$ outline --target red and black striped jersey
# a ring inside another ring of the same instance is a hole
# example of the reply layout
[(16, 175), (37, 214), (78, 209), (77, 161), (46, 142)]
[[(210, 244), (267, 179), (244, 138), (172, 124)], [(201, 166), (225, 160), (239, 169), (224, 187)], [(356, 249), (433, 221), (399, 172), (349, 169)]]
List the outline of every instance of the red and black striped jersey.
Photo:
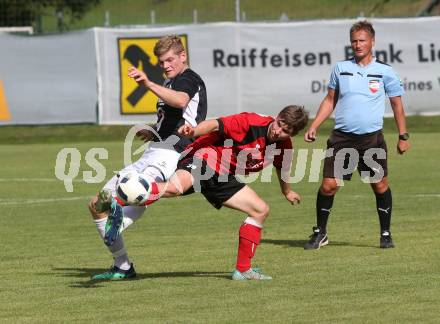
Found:
[[(200, 137), (193, 143), (186, 148), (192, 150), (189, 154), (206, 161), (210, 168), (221, 174), (229, 173), (234, 174), (247, 174), (251, 172), (258, 172), (271, 163), (280, 170), (283, 165), (284, 154), (286, 149), (292, 149), (292, 143), (290, 138), (282, 141), (270, 143), (267, 137), (270, 124), (275, 120), (270, 116), (265, 116), (254, 113), (243, 112), (239, 114), (218, 118), (219, 130)], [(284, 162), (290, 167), (291, 157), (291, 153)]]

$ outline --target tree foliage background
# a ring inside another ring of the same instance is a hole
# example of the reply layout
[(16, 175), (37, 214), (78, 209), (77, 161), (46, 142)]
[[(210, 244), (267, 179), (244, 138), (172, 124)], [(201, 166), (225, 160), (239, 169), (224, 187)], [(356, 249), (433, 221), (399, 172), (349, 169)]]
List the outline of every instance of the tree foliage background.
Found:
[[(99, 4), (101, 0), (0, 0), (0, 26), (35, 26), (38, 32), (39, 22), (41, 20), (41, 16), (49, 12), (60, 17), (68, 16), (72, 22), (73, 21), (81, 19), (87, 11)], [(61, 19), (63, 24), (64, 24), (65, 19)]]

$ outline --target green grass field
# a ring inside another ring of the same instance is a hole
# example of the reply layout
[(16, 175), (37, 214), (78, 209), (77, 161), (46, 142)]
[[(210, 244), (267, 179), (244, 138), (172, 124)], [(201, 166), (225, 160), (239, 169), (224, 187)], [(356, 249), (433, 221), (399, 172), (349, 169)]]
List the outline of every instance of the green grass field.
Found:
[[(393, 231), (396, 249), (379, 250), (379, 226), (371, 190), (357, 176), (338, 193), (329, 223), (330, 245), (318, 251), (304, 251), (303, 246), (315, 222), (314, 207), (318, 183), (308, 183), (307, 178), (292, 187), (304, 197), (300, 206), (291, 206), (280, 195), (277, 182), (263, 184), (256, 182), (251, 185), (270, 205), (271, 212), (254, 262), (275, 278), (269, 282), (234, 282), (228, 277), (235, 264), (238, 227), (245, 216), (229, 209), (215, 210), (198, 193), (184, 198), (163, 200), (151, 206), (140, 220), (124, 233), (127, 248), (139, 274), (135, 281), (91, 283), (90, 276), (107, 268), (112, 262), (109, 253), (100, 240), (86, 208), (87, 200), (104, 184), (87, 184), (82, 181), (82, 171), (92, 170), (83, 160), (86, 153), (91, 147), (102, 147), (109, 151), (109, 159), (101, 161), (107, 167), (107, 179), (122, 166), (122, 139), (89, 141), (93, 137), (100, 139), (96, 126), (76, 126), (91, 137), (63, 139), (62, 134), (52, 143), (42, 144), (52, 129), (59, 132), (61, 128), (0, 128), (2, 139), (9, 138), (9, 145), (3, 139), (0, 148), (0, 234), (2, 249), (0, 255), (0, 323), (110, 322), (129, 323), (313, 323), (321, 322), (342, 323), (438, 323), (440, 299), (440, 247), (439, 230), (440, 190), (438, 118), (410, 117), (412, 149), (405, 156), (398, 156), (394, 149), (396, 136), (391, 127), (386, 132), (390, 153), (390, 181), (394, 196)], [(82, 156), (80, 174), (73, 183), (74, 192), (67, 193), (62, 182), (54, 178), (55, 157), (63, 147), (77, 147)], [(296, 144), (297, 148), (323, 148), (327, 133), (323, 129), (317, 142), (309, 146), (299, 138)], [(19, 144), (18, 134), (33, 133), (31, 144)]]

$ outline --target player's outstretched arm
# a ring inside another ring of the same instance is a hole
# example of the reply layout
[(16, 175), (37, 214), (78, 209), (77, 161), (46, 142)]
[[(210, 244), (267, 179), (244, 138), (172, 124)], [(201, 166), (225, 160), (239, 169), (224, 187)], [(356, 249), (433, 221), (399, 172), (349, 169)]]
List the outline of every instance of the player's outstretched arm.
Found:
[(304, 138), (306, 142), (311, 142), (315, 140), (316, 136), (317, 130), (322, 123), (330, 116), (333, 111), (335, 106), (336, 106), (337, 100), (334, 89), (329, 88), (326, 96), (321, 103), (316, 116), (314, 120), (309, 128), (305, 133)]
[(212, 120), (207, 120), (203, 121), (196, 126), (197, 127), (193, 127), (190, 125), (186, 124), (180, 127), (178, 131), (180, 135), (187, 137), (197, 137), (208, 134), (212, 132), (217, 131), (219, 128), (219, 124), (217, 119), (210, 119)]
[(139, 84), (144, 86), (150, 90), (167, 104), (173, 107), (182, 109), (186, 108), (190, 100), (189, 94), (181, 91), (176, 91), (172, 89), (167, 88), (152, 82), (144, 72), (134, 67), (130, 67), (128, 70), (128, 76), (132, 78)]

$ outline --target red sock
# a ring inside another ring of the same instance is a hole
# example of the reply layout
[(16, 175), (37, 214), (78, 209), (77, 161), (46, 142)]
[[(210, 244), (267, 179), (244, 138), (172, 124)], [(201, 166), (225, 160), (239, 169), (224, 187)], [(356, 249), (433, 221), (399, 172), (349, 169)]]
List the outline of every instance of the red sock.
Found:
[(149, 185), (151, 185), (151, 190), (149, 198), (142, 204), (144, 206), (149, 205), (153, 203), (158, 200), (159, 200), (160, 196), (159, 194), (159, 190), (158, 186), (156, 182), (153, 182)]
[(117, 203), (122, 206), (126, 206), (127, 204), (121, 200), (118, 196), (116, 196), (114, 197)]
[(241, 272), (245, 272), (251, 268), (251, 260), (255, 253), (257, 247), (260, 242), (261, 238), (261, 228), (250, 224), (245, 223), (240, 227), (239, 234), (239, 242), (237, 258), (236, 269)]

